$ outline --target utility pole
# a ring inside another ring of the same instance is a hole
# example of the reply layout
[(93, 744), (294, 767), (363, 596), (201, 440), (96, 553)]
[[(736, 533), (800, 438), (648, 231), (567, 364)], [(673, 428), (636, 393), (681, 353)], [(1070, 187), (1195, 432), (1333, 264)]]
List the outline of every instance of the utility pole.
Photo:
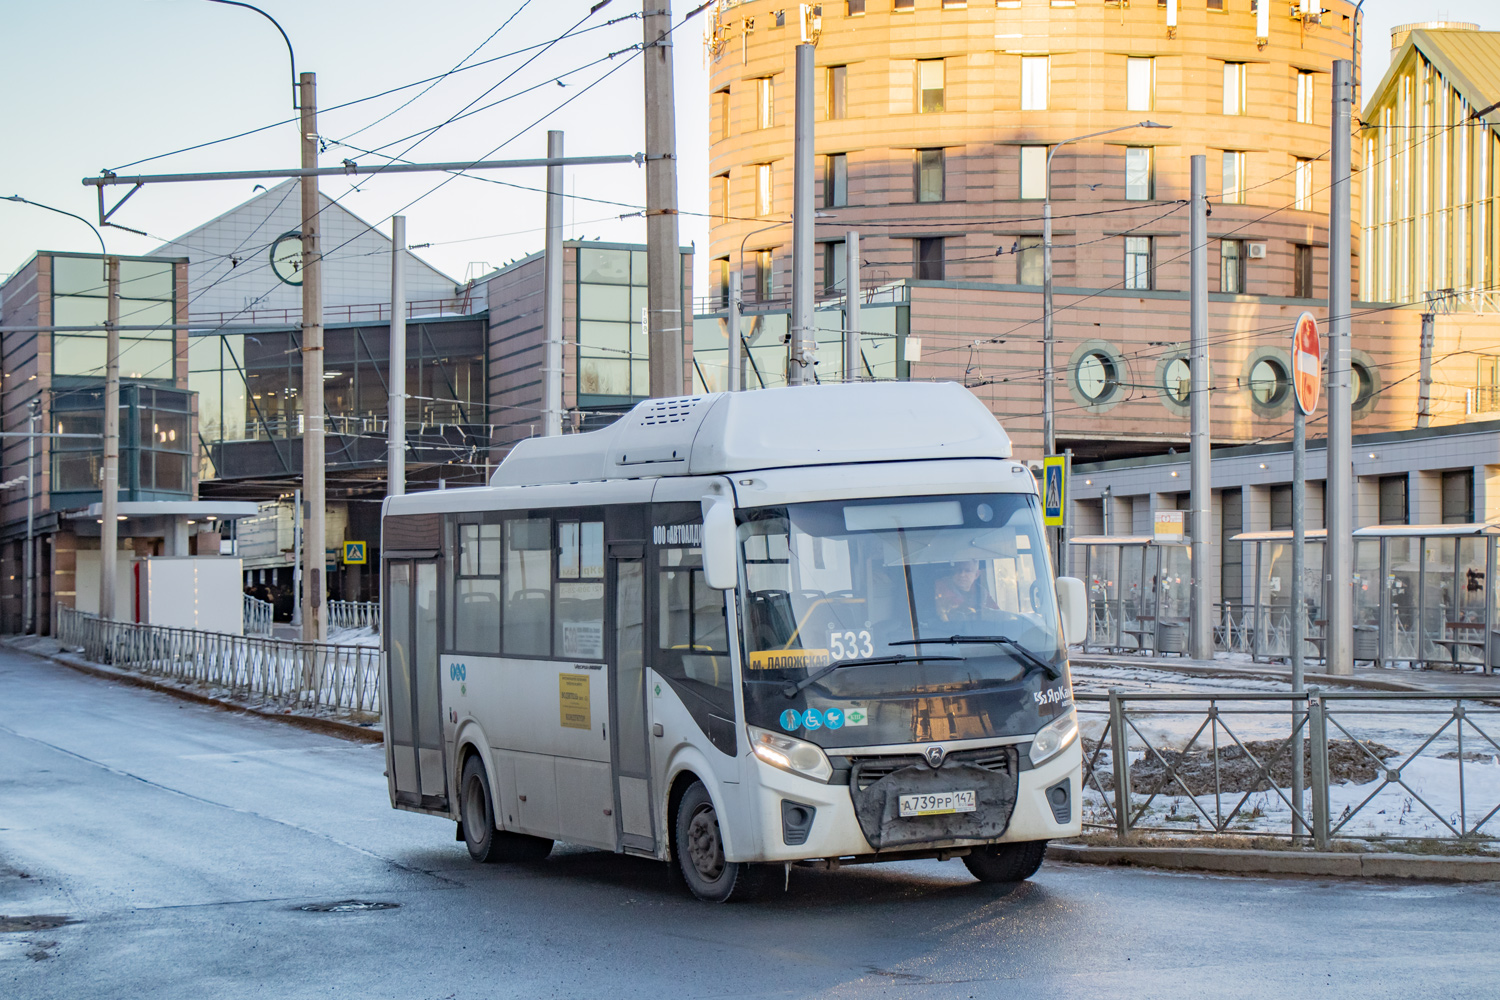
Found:
[[(563, 168), (560, 163), (547, 166), (545, 225), (543, 322), (544, 335), (542, 436), (559, 436), (562, 432), (563, 345)], [(547, 153), (549, 160), (563, 157), (564, 132), (550, 129), (547, 134)], [(648, 283), (652, 271), (648, 258)], [(655, 331), (657, 323), (651, 322), (649, 329)]]
[(107, 303), (106, 376), (104, 403), (104, 438), (101, 486), (101, 531), (99, 612), (102, 619), (114, 619), (116, 610), (116, 581), (118, 550), (118, 517), (119, 413), (119, 257), (109, 256), (105, 258)]
[[(1290, 661), (1293, 694), (1305, 693), (1304, 652), (1306, 624), (1305, 599), (1305, 440), (1306, 418), (1298, 401), (1294, 400), (1292, 491), (1293, 521), (1290, 644)], [(1291, 786), (1292, 800), (1295, 804), (1292, 820), (1292, 835), (1297, 838), (1306, 832), (1305, 826), (1297, 817), (1303, 812), (1304, 764), (1302, 724), (1307, 714), (1293, 702), (1293, 736)]]
[[(318, 181), (316, 175), (301, 177), (302, 253), (302, 321), (303, 499), (307, 506), (303, 542), (302, 640), (319, 643), (327, 637), (323, 604), (326, 535), (325, 530), (326, 500), (325, 476), (324, 373), (321, 271), (319, 232), (321, 226)], [(315, 73), (300, 73), (301, 162), (304, 169), (317, 167), (318, 150)]]
[(813, 158), (815, 77), (814, 72), (815, 45), (801, 42), (796, 48), (795, 108), (793, 165), (794, 171), (794, 187), (792, 213), (793, 231), (792, 292), (787, 379), (789, 385), (812, 384), (816, 379), (814, 368), (816, 353), (814, 314), (814, 165)]
[(1044, 178), (1047, 197), (1043, 207), (1043, 425), (1043, 457), (1054, 455), (1056, 446), (1055, 429), (1053, 303), (1052, 234), (1052, 213), (1050, 201), (1050, 152)]
[(27, 471), (27, 500), (26, 545), (23, 570), (24, 574), (22, 625), (22, 634), (29, 634), (32, 630), (34, 619), (34, 553), (35, 443), (40, 412), (40, 397), (34, 397), (30, 402)]
[(1209, 593), (1206, 576), (1211, 503), (1211, 455), (1208, 336), (1206, 156), (1193, 155), (1190, 164), (1190, 349), (1190, 478), (1191, 520), (1190, 527), (1192, 574), (1190, 592), (1190, 656), (1198, 660), (1211, 660), (1213, 656)]
[(671, 33), (671, 0), (643, 0), (645, 129), (648, 310), (649, 391), (652, 397), (680, 396), (684, 391), (684, 370), (682, 288), (679, 242), (675, 150), (675, 104)]
[(1417, 428), (1423, 428), (1430, 426), (1430, 406), (1432, 383), (1432, 358), (1435, 339), (1435, 313), (1430, 309), (1421, 314), (1421, 326), (1419, 352), (1419, 371), (1417, 417)]
[(1326, 523), (1327, 533), (1324, 570), (1327, 599), (1326, 665), (1329, 674), (1352, 675), (1352, 483), (1350, 366), (1351, 252), (1351, 173), (1350, 126), (1352, 98), (1352, 62), (1346, 59), (1333, 62), (1331, 133), (1331, 192), (1329, 216), (1328, 315)]
[(858, 381), (861, 377), (862, 357), (860, 333), (860, 267), (859, 234), (857, 230), (848, 230), (845, 235), (845, 248), (846, 262), (844, 324), (844, 382)]
[(729, 278), (727, 313), (727, 364), (726, 387), (727, 391), (734, 392), (740, 391), (742, 386), (742, 368), (740, 334), (741, 319), (743, 310), (742, 291), (742, 275), (738, 269), (730, 271)]
[(293, 563), (292, 582), (294, 594), (292, 626), (301, 628), (302, 620), (302, 586), (303, 518), (302, 491), (298, 488), (294, 493), (293, 516)]
[(392, 220), (391, 309), (389, 344), (389, 382), (387, 439), (388, 443), (388, 496), (400, 496), (405, 494), (406, 334), (406, 310), (405, 267), (407, 252), (406, 217), (396, 214)]

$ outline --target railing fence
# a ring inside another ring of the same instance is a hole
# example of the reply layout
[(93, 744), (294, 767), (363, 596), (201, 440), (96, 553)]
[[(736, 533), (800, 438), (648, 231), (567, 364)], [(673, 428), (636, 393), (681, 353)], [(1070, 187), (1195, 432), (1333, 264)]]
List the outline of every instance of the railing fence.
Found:
[(274, 607), (270, 602), (261, 600), (249, 594), (243, 594), (243, 633), (248, 636), (271, 636)]
[(363, 602), (330, 600), (328, 604), (328, 627), (349, 629), (360, 628), (368, 628), (378, 631), (380, 619), (380, 602)]

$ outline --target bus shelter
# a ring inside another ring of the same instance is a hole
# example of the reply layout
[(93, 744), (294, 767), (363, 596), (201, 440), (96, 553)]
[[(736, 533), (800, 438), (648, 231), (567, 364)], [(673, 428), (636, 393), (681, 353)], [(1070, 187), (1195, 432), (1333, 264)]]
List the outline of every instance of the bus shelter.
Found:
[(1473, 523), (1438, 525), (1379, 525), (1354, 531), (1354, 658), (1388, 666), (1404, 663), (1416, 668), (1493, 671), (1500, 666), (1500, 587), (1496, 587), (1497, 552), (1500, 548), (1500, 526)]
[[(1240, 621), (1230, 622), (1235, 613), (1230, 607), (1224, 610), (1227, 629), (1240, 635), (1255, 661), (1290, 658), (1293, 580), (1293, 531), (1279, 530), (1240, 533), (1229, 539), (1242, 544), (1247, 563), (1253, 566), (1252, 603), (1240, 610)], [(1326, 592), (1324, 588), (1323, 560), (1326, 537), (1326, 529), (1309, 529), (1304, 532), (1305, 548), (1303, 575), (1303, 633), (1307, 644), (1302, 655), (1322, 659), (1326, 634)]]
[(1191, 551), (1188, 542), (1159, 542), (1151, 536), (1078, 536), (1069, 541), (1081, 551), (1089, 598), (1089, 633), (1085, 646), (1123, 652), (1186, 653), (1190, 619)]

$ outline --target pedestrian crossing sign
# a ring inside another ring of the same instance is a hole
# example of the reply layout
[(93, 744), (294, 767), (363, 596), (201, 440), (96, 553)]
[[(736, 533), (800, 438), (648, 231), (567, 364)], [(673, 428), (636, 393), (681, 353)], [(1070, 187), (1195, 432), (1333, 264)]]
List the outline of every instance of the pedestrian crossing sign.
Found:
[(363, 565), (367, 563), (367, 554), (366, 541), (344, 541), (343, 546), (343, 562), (347, 565)]
[(1064, 523), (1064, 513), (1066, 497), (1066, 478), (1065, 473), (1066, 455), (1045, 456), (1043, 470), (1043, 490), (1044, 524), (1049, 527), (1061, 527)]

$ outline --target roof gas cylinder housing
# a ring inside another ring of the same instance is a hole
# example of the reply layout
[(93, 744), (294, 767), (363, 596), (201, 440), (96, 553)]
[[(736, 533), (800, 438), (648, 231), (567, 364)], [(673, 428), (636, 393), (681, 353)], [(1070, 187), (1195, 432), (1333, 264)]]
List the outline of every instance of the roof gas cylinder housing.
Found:
[(608, 428), (580, 434), (528, 439), (516, 445), (491, 476), (491, 486), (527, 485), (668, 476), (710, 475), (772, 468), (898, 461), (1011, 457), (1011, 441), (989, 410), (964, 387), (956, 383), (890, 382), (803, 386), (645, 400)]

